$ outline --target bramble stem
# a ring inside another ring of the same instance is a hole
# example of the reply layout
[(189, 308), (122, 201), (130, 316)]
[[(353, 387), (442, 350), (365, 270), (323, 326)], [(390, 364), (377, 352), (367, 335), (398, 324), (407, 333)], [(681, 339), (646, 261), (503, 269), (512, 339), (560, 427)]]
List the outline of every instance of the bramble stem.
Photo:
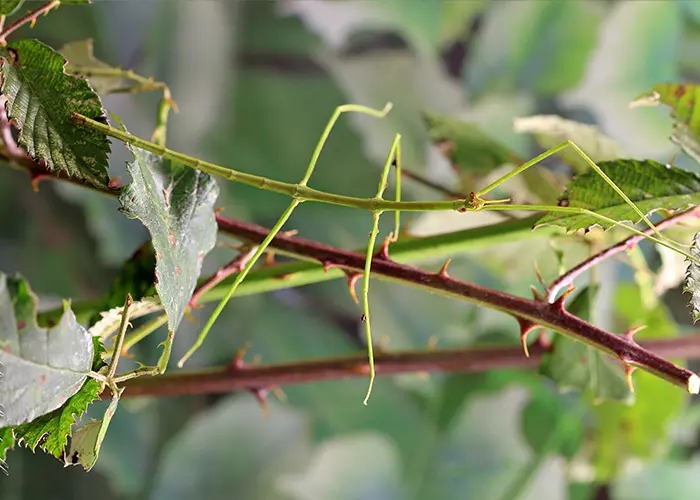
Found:
[(22, 26), (28, 23), (34, 24), (39, 16), (48, 14), (52, 8), (56, 8), (61, 5), (61, 0), (51, 0), (35, 10), (30, 12), (19, 18), (9, 26), (3, 29), (0, 33), (0, 44), (5, 46), (7, 37)]

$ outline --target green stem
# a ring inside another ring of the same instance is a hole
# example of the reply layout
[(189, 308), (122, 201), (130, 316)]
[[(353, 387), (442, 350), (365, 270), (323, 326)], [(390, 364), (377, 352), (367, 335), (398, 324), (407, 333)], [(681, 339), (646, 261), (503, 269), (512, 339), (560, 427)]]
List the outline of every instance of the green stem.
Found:
[(203, 343), (210, 330), (228, 302), (231, 298), (240, 284), (245, 278), (260, 257), (281, 229), (291, 215), (293, 211), (302, 201), (294, 199), (270, 231), (267, 236), (260, 244), (251, 258), (246, 264), (242, 271), (236, 275), (233, 283), (225, 295), (212, 313), (204, 327), (200, 333), (194, 344), (178, 362), (178, 366), (182, 367), (185, 363)]
[(467, 209), (467, 200), (419, 202), (421, 201), (396, 201), (373, 198), (360, 198), (329, 193), (313, 189), (303, 185), (282, 182), (255, 175), (234, 170), (185, 155), (148, 141), (113, 127), (98, 122), (74, 112), (73, 118), (76, 123), (101, 132), (109, 136), (162, 157), (190, 167), (222, 178), (268, 191), (280, 193), (301, 201), (312, 201), (356, 208), (372, 211), (393, 211), (397, 210), (417, 212), (455, 210), (460, 211)]

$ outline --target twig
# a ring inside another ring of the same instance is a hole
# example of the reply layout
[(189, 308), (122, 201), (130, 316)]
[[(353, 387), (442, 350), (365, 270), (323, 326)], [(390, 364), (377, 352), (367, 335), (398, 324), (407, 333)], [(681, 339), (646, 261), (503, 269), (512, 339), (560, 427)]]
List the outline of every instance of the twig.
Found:
[[(123, 397), (148, 396), (176, 396), (223, 393), (234, 391), (281, 385), (287, 385), (362, 377), (366, 378), (369, 368), (367, 356), (364, 352), (353, 356), (296, 363), (261, 365), (247, 365), (243, 368), (233, 369), (229, 366), (190, 372), (163, 375), (158, 377), (145, 377), (128, 381), (123, 386), (127, 388)], [(378, 376), (389, 376), (404, 373), (437, 372), (480, 372), (503, 369), (532, 369), (538, 366), (546, 349), (539, 345), (533, 345), (529, 358), (523, 356), (520, 348), (508, 347), (476, 348), (379, 353), (375, 354), (375, 366)], [(668, 358), (700, 359), (700, 336), (644, 341), (642, 346)]]
[[(609, 257), (631, 248), (642, 240), (643, 236), (636, 234), (590, 257), (574, 267), (552, 282), (546, 290), (547, 300), (550, 304), (554, 302), (559, 292), (564, 288), (572, 284), (575, 279), (585, 272)], [(700, 208), (697, 207), (686, 212), (674, 215), (661, 221), (655, 226), (657, 231), (665, 229), (688, 219), (700, 217)], [(642, 232), (647, 235), (651, 235), (655, 232), (652, 228), (648, 228)]]
[(257, 249), (257, 245), (241, 252), (241, 254), (219, 269), (195, 290), (189, 302), (189, 307), (195, 307), (202, 296), (228, 277), (237, 272), (241, 272), (247, 263), (252, 257)]
[(0, 44), (4, 45), (7, 37), (22, 26), (28, 23), (35, 23), (37, 18), (41, 15), (45, 15), (49, 13), (50, 10), (60, 5), (60, 0), (51, 0), (34, 11), (30, 12), (19, 18), (9, 26), (4, 29), (0, 34)]
[[(412, 285), (503, 312), (517, 319), (521, 327), (522, 337), (538, 326), (554, 330), (590, 345), (620, 359), (628, 371), (634, 366), (638, 366), (694, 393), (700, 391), (700, 378), (692, 372), (676, 365), (642, 348), (628, 335), (616, 335), (600, 329), (572, 315), (565, 311), (563, 297), (553, 303), (522, 298), (475, 284), (455, 279), (449, 276), (445, 269), (434, 273), (397, 263), (385, 257), (375, 257), (372, 262), (371, 271), (388, 279)], [(297, 237), (278, 234), (271, 242), (271, 248), (289, 252), (307, 259), (317, 260), (326, 268), (337, 267), (356, 272), (363, 272), (365, 258), (362, 254), (338, 249), (331, 246)], [(240, 221), (236, 221), (217, 216), (217, 220), (220, 230), (245, 239), (259, 245), (269, 234), (269, 229)]]

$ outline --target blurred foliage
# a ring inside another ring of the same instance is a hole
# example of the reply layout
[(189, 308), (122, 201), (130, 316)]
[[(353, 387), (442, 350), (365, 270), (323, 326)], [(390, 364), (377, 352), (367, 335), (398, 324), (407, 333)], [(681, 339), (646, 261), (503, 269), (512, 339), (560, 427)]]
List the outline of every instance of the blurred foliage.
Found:
[[(607, 140), (629, 156), (667, 162), (676, 150), (666, 109), (629, 109), (628, 103), (658, 83), (699, 79), (700, 10), (696, 1), (536, 1), (310, 0), (151, 2), (96, 2), (90, 7), (65, 5), (13, 37), (34, 36), (55, 48), (93, 37), (96, 59), (168, 82), (181, 111), (170, 119), (168, 146), (219, 164), (284, 181), (298, 181), (332, 108), (350, 101), (380, 108), (389, 99), (396, 107), (385, 121), (345, 115), (335, 128), (310, 184), (317, 189), (357, 196), (371, 196), (394, 132), (404, 136), (404, 163), (415, 172), (455, 190), (482, 186), (506, 164), (534, 158), (553, 137), (577, 139), (579, 133), (543, 128), (515, 131), (514, 119), (549, 114), (597, 127), (591, 142)], [(644, 373), (635, 372), (636, 400), (632, 406), (613, 401), (593, 406), (590, 393), (560, 393), (551, 381), (537, 373), (511, 370), (480, 374), (414, 375), (379, 380), (368, 408), (361, 405), (366, 380), (347, 380), (288, 387), (285, 401), (272, 401), (266, 419), (251, 395), (124, 400), (111, 425), (95, 468), (89, 474), (21, 449), (9, 454), (9, 476), (0, 480), (0, 499), (106, 499), (240, 498), (244, 499), (590, 499), (603, 490), (611, 499), (695, 499), (700, 486), (697, 410), (679, 390)], [(129, 281), (119, 269), (147, 239), (142, 226), (117, 212), (114, 200), (46, 180), (34, 194), (25, 173), (0, 168), (0, 269), (22, 272), (40, 295), (42, 308), (56, 306), (56, 297), (101, 300), (114, 279)], [(192, 363), (193, 367), (227, 363), (247, 341), (263, 362), (289, 361), (362, 352), (360, 313), (341, 281), (232, 300)], [(440, 346), (465, 346), (485, 341), (518, 344), (518, 325), (506, 316), (391, 284), (376, 283), (372, 296), (375, 335), (390, 348), (421, 348), (434, 338)], [(586, 239), (517, 241), (454, 259), (453, 275), (524, 296), (537, 280), (534, 262), (547, 280), (557, 276), (560, 251), (568, 268), (585, 257), (601, 236), (594, 232)], [(612, 261), (596, 278), (600, 288), (590, 305), (595, 323), (620, 331), (646, 323), (654, 336), (677, 335), (684, 330), (669, 313), (687, 300), (672, 288), (654, 308), (646, 307), (625, 263)], [(303, 236), (349, 249), (364, 244), (372, 221), (365, 212), (308, 203), (287, 224)], [(467, 182), (434, 144), (434, 127), (425, 125), (423, 112), (467, 124), (483, 143), (498, 144), (493, 163), (469, 163), (479, 151), (459, 150), (462, 168), (485, 168)], [(281, 196), (223, 182), (218, 203), (231, 216), (270, 226), (289, 202)], [(502, 187), (510, 197), (550, 201), (579, 163), (558, 155), (533, 168), (536, 178), (512, 180)], [(159, 95), (122, 95), (105, 97), (105, 106), (122, 118), (136, 136), (150, 137)], [(468, 221), (428, 213), (413, 220), (411, 228), (447, 230), (494, 222), (496, 214), (476, 214)], [(172, 356), (179, 357), (191, 343), (210, 310), (205, 308), (179, 329)], [(124, 165), (129, 153), (115, 143), (109, 171), (128, 180)], [(435, 198), (436, 192), (408, 179), (403, 187), (408, 199)], [(232, 251), (222, 244), (204, 263), (204, 274), (231, 258)], [(162, 331), (135, 347), (139, 360), (154, 356)], [(100, 417), (103, 403), (88, 409), (89, 416)], [(675, 164), (697, 170), (682, 154)], [(606, 242), (621, 236), (613, 228)], [(658, 255), (645, 246), (651, 263)]]

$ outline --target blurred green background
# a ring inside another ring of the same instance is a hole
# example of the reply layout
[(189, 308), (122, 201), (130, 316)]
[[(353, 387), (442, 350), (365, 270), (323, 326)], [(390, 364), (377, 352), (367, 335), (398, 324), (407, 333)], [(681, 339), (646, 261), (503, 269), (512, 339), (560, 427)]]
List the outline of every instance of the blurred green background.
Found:
[[(404, 164), (435, 181), (457, 188), (458, 179), (445, 160), (430, 146), (420, 113), (425, 109), (471, 121), (526, 159), (540, 152), (529, 136), (513, 132), (513, 118), (546, 113), (596, 124), (631, 157), (668, 161), (673, 153), (668, 113), (658, 109), (629, 109), (628, 103), (657, 82), (699, 80), (700, 2), (686, 1), (266, 0), (97, 0), (89, 7), (64, 6), (14, 37), (35, 36), (57, 49), (70, 41), (93, 38), (98, 59), (168, 82), (181, 111), (170, 118), (169, 147), (231, 168), (296, 183), (333, 108), (349, 101), (379, 108), (391, 100), (395, 108), (385, 120), (345, 115), (334, 130), (310, 185), (321, 190), (371, 197), (394, 132), (402, 133)], [(513, 499), (696, 499), (700, 494), (700, 412), (675, 388), (638, 376), (637, 404), (631, 409), (612, 402), (593, 408), (575, 393), (560, 395), (552, 383), (536, 372), (509, 372), (462, 375), (414, 375), (378, 380), (368, 407), (361, 405), (367, 380), (329, 382), (284, 388), (286, 401), (272, 401), (266, 419), (252, 395), (122, 400), (95, 468), (89, 473), (23, 449), (9, 453), (9, 477), (0, 477), (0, 499), (292, 499), (296, 500)], [(143, 226), (116, 212), (116, 202), (79, 188), (45, 181), (35, 195), (24, 172), (0, 168), (0, 270), (23, 273), (48, 309), (61, 298), (90, 299), (105, 293), (120, 266), (148, 236)], [(364, 333), (359, 310), (342, 282), (329, 283), (233, 300), (188, 369), (227, 363), (248, 340), (261, 362), (281, 362), (363, 351)], [(373, 333), (391, 349), (423, 349), (434, 336), (440, 347), (519, 342), (512, 318), (439, 297), (376, 281), (372, 285)], [(627, 267), (612, 260), (604, 265), (593, 317), (597, 325), (621, 331), (636, 320), (653, 324), (656, 335), (688, 332), (689, 318), (675, 282), (664, 301), (645, 310)], [(525, 296), (536, 281), (534, 262), (550, 280), (557, 272), (557, 255), (547, 240), (537, 239), (455, 257), (452, 275)], [(288, 224), (303, 236), (346, 248), (363, 246), (372, 221), (367, 213), (310, 203), (299, 208)], [(271, 226), (289, 202), (285, 197), (223, 182), (219, 203), (225, 215)], [(151, 137), (159, 95), (108, 95), (103, 102), (138, 136)], [(466, 219), (433, 214), (414, 218), (411, 231), (424, 234), (489, 223), (499, 219), (483, 213)], [(177, 333), (174, 357), (187, 350), (211, 309), (207, 308)], [(125, 147), (114, 144), (110, 173), (127, 181)], [(163, 331), (139, 345), (137, 357), (153, 363)], [(561, 243), (567, 265), (579, 261), (588, 251), (584, 245)], [(231, 257), (231, 249), (220, 245), (206, 261), (206, 274)], [(438, 194), (408, 181), (407, 198), (434, 199)], [(91, 415), (99, 416), (105, 407), (96, 404)], [(681, 156), (675, 164), (695, 168)]]

